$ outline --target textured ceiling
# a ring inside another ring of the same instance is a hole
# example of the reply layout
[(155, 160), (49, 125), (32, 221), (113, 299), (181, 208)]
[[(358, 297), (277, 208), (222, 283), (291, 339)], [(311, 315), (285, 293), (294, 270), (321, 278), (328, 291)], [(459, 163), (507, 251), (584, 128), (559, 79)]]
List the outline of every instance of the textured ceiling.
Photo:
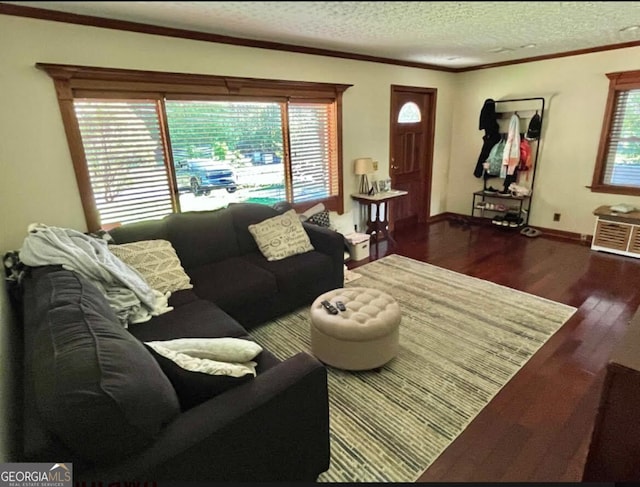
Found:
[(255, 40), (268, 41), (441, 66), (451, 68), (462, 68), (629, 42), (640, 41), (640, 28), (621, 32), (624, 27), (640, 26), (640, 2), (349, 2), (183, 2), (39, 2), (3, 2), (13, 4), (203, 32)]

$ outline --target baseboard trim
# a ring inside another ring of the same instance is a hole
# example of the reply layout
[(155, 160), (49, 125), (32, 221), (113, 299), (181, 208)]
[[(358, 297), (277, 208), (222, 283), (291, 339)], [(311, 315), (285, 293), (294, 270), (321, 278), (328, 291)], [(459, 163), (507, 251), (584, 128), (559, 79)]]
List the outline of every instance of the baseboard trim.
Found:
[[(563, 240), (567, 240), (590, 246), (593, 238), (593, 235), (582, 235), (578, 233), (555, 229), (547, 228), (536, 226), (530, 226), (542, 232), (542, 236)], [(428, 224), (436, 223), (442, 221), (454, 219), (457, 220), (463, 219), (474, 224), (487, 224), (491, 225), (490, 219), (461, 214), (452, 212), (445, 212), (436, 215), (430, 216), (427, 221)]]
[(545, 228), (539, 227), (535, 227), (545, 234), (550, 237), (561, 239), (574, 241), (584, 245), (591, 246), (593, 235), (582, 235), (577, 233), (554, 229)]
[(427, 223), (429, 224), (436, 223), (438, 222), (447, 220), (456, 215), (458, 214), (456, 214), (448, 212), (444, 212), (436, 215), (431, 216), (427, 219)]

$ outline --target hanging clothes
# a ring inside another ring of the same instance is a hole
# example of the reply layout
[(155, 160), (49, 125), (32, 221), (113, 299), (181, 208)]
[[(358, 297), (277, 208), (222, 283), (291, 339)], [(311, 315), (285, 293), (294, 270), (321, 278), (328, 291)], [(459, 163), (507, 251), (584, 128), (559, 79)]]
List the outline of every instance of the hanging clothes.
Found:
[(486, 174), (483, 169), (483, 165), (487, 159), (493, 147), (500, 141), (499, 126), (497, 120), (497, 115), (495, 111), (495, 101), (492, 99), (486, 99), (481, 110), (479, 121), (479, 130), (486, 130), (483, 139), (483, 145), (474, 170), (474, 176), (479, 178)]
[(529, 141), (523, 137), (520, 143), (520, 162), (518, 166), (518, 170), (520, 173), (525, 172), (527, 181), (529, 178), (529, 171), (532, 166), (532, 161), (531, 156), (532, 150)]
[(504, 148), (501, 172), (500, 177), (505, 177), (509, 175), (513, 176), (520, 162), (520, 119), (516, 112), (511, 117), (508, 130), (506, 143)]
[(499, 142), (495, 144), (491, 150), (484, 166), (485, 170), (485, 174), (490, 177), (499, 177), (501, 172), (503, 156), (506, 140), (499, 138)]
[(492, 99), (486, 99), (481, 110), (479, 121), (479, 130), (485, 130), (498, 132), (499, 128), (497, 120), (497, 115), (495, 109), (495, 101)]
[[(479, 156), (476, 165), (474, 172), (474, 176), (478, 178), (483, 177), (483, 165), (488, 159), (492, 150), (494, 149), (501, 140), (501, 136), (498, 132), (492, 133), (492, 132), (486, 134), (483, 138), (483, 145)], [(485, 177), (488, 174), (484, 173)]]

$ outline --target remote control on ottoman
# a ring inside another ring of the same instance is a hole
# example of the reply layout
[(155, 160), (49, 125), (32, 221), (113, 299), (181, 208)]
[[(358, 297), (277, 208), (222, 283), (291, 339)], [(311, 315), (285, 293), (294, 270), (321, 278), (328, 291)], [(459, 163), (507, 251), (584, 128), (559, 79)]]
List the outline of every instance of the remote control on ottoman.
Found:
[(339, 313), (338, 309), (337, 309), (327, 300), (323, 300), (321, 303), (323, 307), (327, 310), (328, 313), (335, 315)]

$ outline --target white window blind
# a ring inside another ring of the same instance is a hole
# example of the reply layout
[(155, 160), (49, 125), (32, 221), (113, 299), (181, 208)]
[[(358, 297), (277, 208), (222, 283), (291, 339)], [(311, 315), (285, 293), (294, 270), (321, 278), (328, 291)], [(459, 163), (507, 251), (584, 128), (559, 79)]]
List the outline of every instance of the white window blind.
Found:
[(609, 135), (609, 141), (603, 180), (604, 184), (610, 185), (632, 187), (640, 187), (640, 89), (620, 91), (617, 93), (614, 112)]
[[(326, 107), (326, 112), (317, 112), (335, 133), (324, 139), (326, 143), (322, 148), (331, 160), (325, 169), (330, 197), (322, 200), (327, 207), (341, 213), (344, 205), (338, 163), (341, 154), (340, 129), (342, 95), (351, 85), (251, 78), (43, 63), (36, 63), (36, 67), (46, 72), (54, 81), (88, 229), (94, 230), (106, 223), (121, 223), (160, 217), (172, 212), (214, 210), (232, 202), (245, 201), (270, 205), (283, 200), (293, 201), (292, 164), (288, 106), (291, 100)], [(307, 165), (308, 157), (298, 148), (293, 162)], [(296, 177), (296, 184), (319, 183), (312, 178)], [(180, 109), (193, 126), (178, 120)], [(306, 134), (295, 127), (294, 142)], [(187, 104), (201, 113), (186, 113)], [(220, 136), (227, 120), (233, 122), (224, 129), (225, 137)], [(300, 190), (297, 199), (310, 198)], [(314, 139), (321, 146), (322, 133)]]
[(257, 164), (277, 161), (282, 159), (282, 132), (281, 107), (279, 103), (271, 102), (188, 101), (166, 100), (166, 109), (174, 161), (177, 164), (181, 159), (194, 158), (214, 158), (220, 160), (231, 160), (247, 157)]
[(288, 112), (291, 153), (291, 167), (294, 203), (302, 202), (326, 198), (337, 195), (339, 191), (338, 185), (337, 144), (334, 104), (328, 103), (290, 103)]
[(162, 217), (173, 211), (172, 200), (166, 167), (157, 104), (156, 100), (103, 100), (85, 99), (74, 99), (74, 107), (80, 130), (95, 202), (103, 224), (112, 223), (124, 223)]
[[(277, 102), (243, 102), (166, 100), (166, 109), (174, 163), (178, 165), (181, 160), (199, 158), (225, 160), (238, 167), (240, 189), (245, 189), (263, 185), (262, 195), (282, 199), (286, 198), (284, 164), (291, 163), (291, 193), (295, 203), (321, 199), (339, 194), (339, 176), (337, 166), (337, 140), (334, 103), (320, 102), (288, 103), (288, 130), (290, 146), (290, 161), (285, 161), (282, 142), (284, 132), (282, 111), (285, 105)], [(247, 161), (254, 166), (250, 169), (240, 170)], [(255, 166), (269, 165), (261, 171)], [(248, 197), (253, 193), (242, 192)], [(277, 175), (270, 174), (276, 169)]]

